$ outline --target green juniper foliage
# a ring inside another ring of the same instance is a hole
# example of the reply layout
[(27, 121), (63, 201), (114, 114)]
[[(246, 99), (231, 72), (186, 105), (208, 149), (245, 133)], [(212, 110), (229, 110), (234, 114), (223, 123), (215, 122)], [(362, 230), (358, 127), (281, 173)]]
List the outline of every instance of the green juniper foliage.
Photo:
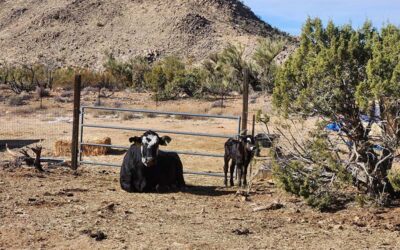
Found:
[[(387, 191), (392, 194), (393, 190), (387, 178), (393, 162), (395, 149), (399, 146), (400, 132), (399, 114), (400, 108), (399, 100), (400, 94), (400, 28), (393, 25), (388, 24), (379, 31), (374, 28), (370, 22), (366, 22), (362, 28), (355, 30), (349, 25), (337, 27), (330, 21), (325, 28), (319, 18), (313, 19), (309, 18), (304, 25), (300, 39), (300, 46), (297, 50), (277, 73), (277, 79), (273, 95), (273, 103), (283, 115), (300, 114), (304, 116), (320, 115), (328, 121), (340, 124), (343, 135), (348, 142), (350, 153), (349, 161), (355, 164), (349, 166), (366, 176), (363, 180), (369, 195), (380, 196)], [(371, 138), (370, 133), (374, 120), (381, 129), (382, 135), (378, 138)], [(370, 115), (370, 122), (366, 124), (361, 119), (362, 114)], [(375, 150), (377, 144), (382, 148), (381, 153)]]

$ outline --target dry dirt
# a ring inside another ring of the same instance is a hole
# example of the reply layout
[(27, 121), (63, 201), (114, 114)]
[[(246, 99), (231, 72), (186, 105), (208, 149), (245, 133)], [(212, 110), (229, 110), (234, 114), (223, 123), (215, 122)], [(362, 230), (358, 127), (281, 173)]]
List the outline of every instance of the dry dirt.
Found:
[(146, 55), (151, 52), (162, 56), (172, 54), (195, 61), (203, 59), (210, 53), (220, 51), (229, 42), (242, 43), (249, 51), (253, 50), (258, 38), (263, 37), (286, 37), (286, 35), (260, 20), (250, 9), (237, 0), (222, 1), (218, 0), (171, 0), (167, 1), (159, 0), (122, 0), (116, 1), (94, 0), (47, 0), (43, 1), (33, 0), (0, 0), (0, 37), (1, 59), (11, 62), (28, 63), (38, 62), (63, 66), (76, 66), (96, 68), (102, 67), (106, 51), (113, 52), (117, 58), (128, 59), (137, 55)]
[[(236, 194), (237, 188), (223, 188), (221, 178), (197, 176), (184, 176), (190, 187), (183, 192), (164, 194), (131, 194), (121, 191), (118, 180), (118, 168), (84, 166), (75, 172), (67, 168), (46, 166), (44, 174), (27, 167), (15, 169), (0, 167), (0, 249), (187, 249), (400, 249), (400, 207), (387, 208), (360, 207), (355, 203), (349, 203), (341, 210), (330, 213), (322, 213), (309, 208), (301, 199), (285, 194), (267, 177), (255, 180), (249, 198)], [(29, 100), (23, 107), (11, 108), (4, 101), (0, 103), (0, 138), (27, 138), (32, 139), (44, 137), (45, 155), (51, 156), (53, 141), (70, 137), (71, 104), (56, 103), (50, 98), (45, 100), (45, 110), (38, 110), (38, 100)], [(227, 121), (188, 119), (177, 121), (171, 117), (137, 117), (130, 120), (122, 119), (113, 113), (95, 113), (87, 114), (87, 122), (123, 126), (159, 128), (228, 134), (236, 132), (236, 123)], [(105, 105), (141, 108), (200, 113), (225, 113), (236, 115), (240, 113), (240, 99), (228, 100), (226, 109), (211, 108), (211, 101), (184, 100), (168, 102), (156, 107), (146, 94), (119, 93), (111, 99), (105, 101)], [(173, 140), (168, 149), (205, 151), (221, 153), (223, 141), (192, 137), (172, 136)], [(221, 172), (222, 160), (182, 156), (186, 170)], [(94, 129), (88, 133), (86, 139), (93, 137), (110, 136), (114, 144), (128, 145), (127, 138), (136, 133), (130, 132), (105, 131)], [(250, 107), (252, 111), (261, 108), (267, 109), (264, 96), (258, 96)], [(121, 162), (122, 155), (89, 158), (101, 161)], [(253, 211), (258, 208), (276, 203), (282, 204), (281, 209)], [(84, 104), (94, 103), (94, 95), (83, 95)], [(1, 161), (9, 159), (5, 152), (0, 152)], [(10, 98), (3, 93), (3, 99)]]

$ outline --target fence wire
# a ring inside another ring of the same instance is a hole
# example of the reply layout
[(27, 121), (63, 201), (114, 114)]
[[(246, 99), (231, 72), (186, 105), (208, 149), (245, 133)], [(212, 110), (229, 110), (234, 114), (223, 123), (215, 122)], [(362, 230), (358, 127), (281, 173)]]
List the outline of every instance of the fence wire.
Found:
[(29, 100), (24, 100), (20, 103), (12, 103), (12, 98), (18, 98), (18, 95), (3, 92), (0, 89), (0, 96), (2, 96), (3, 102), (0, 102), (0, 151), (4, 151), (6, 144), (15, 149), (37, 144), (43, 146), (43, 156), (48, 157), (54, 157), (54, 145), (56, 141), (63, 140), (71, 140), (72, 124), (72, 103), (63, 104), (55, 103), (52, 99), (44, 100), (41, 106), (40, 101), (36, 100), (32, 97), (24, 97)]

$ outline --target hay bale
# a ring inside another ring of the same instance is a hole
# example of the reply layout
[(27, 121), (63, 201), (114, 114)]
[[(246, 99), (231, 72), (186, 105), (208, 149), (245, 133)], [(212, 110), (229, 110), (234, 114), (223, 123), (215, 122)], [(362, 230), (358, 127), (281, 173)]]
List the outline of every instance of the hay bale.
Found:
[[(56, 157), (65, 156), (70, 156), (71, 154), (71, 146), (72, 144), (70, 140), (60, 140), (55, 142), (54, 156)], [(83, 145), (82, 147), (82, 151), (84, 156), (95, 156), (106, 155), (110, 152), (110, 148), (106, 147), (99, 146)], [(106, 137), (102, 139), (96, 139), (92, 141), (91, 140), (86, 143), (97, 144), (111, 145), (111, 138), (107, 137)]]
[[(95, 146), (84, 145), (82, 148), (83, 154), (85, 156), (93, 156), (106, 155), (110, 152), (110, 148), (107, 147)], [(88, 143), (98, 144), (111, 145), (111, 139), (112, 138), (106, 137), (102, 139), (98, 139)]]
[(54, 153), (53, 153), (55, 157), (66, 156), (70, 156), (71, 154), (71, 145), (72, 145), (71, 141), (65, 140), (59, 140), (55, 142), (54, 149)]

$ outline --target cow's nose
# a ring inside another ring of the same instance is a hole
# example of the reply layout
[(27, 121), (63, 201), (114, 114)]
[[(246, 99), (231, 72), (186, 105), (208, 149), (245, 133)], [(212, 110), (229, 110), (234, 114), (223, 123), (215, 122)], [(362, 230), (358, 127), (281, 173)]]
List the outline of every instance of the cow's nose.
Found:
[(250, 148), (252, 152), (253, 151), (257, 149), (255, 148), (257, 147), (253, 146)]
[(145, 161), (146, 163), (150, 163), (154, 162), (154, 158), (146, 158)]

